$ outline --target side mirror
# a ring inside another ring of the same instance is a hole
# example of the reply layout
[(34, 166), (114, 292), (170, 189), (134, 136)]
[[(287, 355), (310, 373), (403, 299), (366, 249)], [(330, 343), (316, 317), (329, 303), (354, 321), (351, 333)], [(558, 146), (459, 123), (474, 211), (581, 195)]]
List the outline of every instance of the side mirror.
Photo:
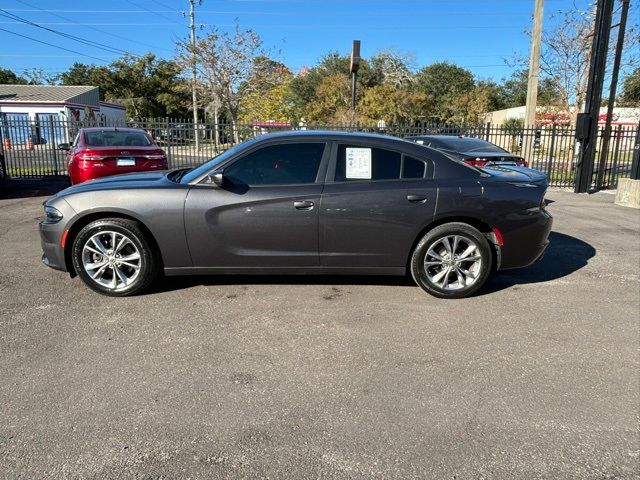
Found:
[(224, 180), (223, 170), (217, 170), (209, 174), (210, 183), (211, 182), (218, 186), (223, 186)]
[(57, 146), (58, 150), (69, 151), (70, 149), (70, 145), (67, 143), (62, 143)]

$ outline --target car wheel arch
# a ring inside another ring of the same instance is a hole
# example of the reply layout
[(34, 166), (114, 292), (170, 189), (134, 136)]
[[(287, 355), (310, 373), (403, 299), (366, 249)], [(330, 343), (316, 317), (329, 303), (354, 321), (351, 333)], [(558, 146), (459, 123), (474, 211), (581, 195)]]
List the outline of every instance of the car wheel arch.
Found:
[(145, 223), (138, 218), (119, 211), (100, 211), (86, 214), (75, 220), (69, 228), (65, 243), (64, 252), (65, 265), (71, 277), (75, 277), (77, 274), (73, 265), (72, 256), (72, 247), (76, 237), (84, 227), (94, 221), (103, 219), (112, 218), (124, 219), (133, 221), (139, 224), (144, 233), (155, 249), (161, 266), (161, 271), (164, 264), (162, 254), (154, 235)]
[[(476, 217), (464, 216), (444, 216), (435, 219), (431, 222), (422, 228), (416, 236), (407, 255), (406, 270), (408, 273), (410, 270), (410, 265), (414, 250), (420, 241), (428, 232), (441, 225), (449, 223), (463, 223), (472, 226), (486, 236), (488, 234), (492, 232), (491, 226), (485, 221)], [(492, 255), (492, 270), (496, 270), (498, 253), (496, 250), (496, 246), (490, 241), (488, 241)]]

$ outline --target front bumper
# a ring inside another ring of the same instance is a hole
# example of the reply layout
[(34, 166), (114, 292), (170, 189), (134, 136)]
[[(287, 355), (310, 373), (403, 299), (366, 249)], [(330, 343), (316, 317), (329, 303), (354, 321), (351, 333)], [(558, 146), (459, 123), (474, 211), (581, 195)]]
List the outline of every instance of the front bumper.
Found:
[(44, 222), (40, 222), (39, 228), (42, 251), (42, 263), (52, 268), (63, 271), (68, 271), (66, 265), (64, 248), (60, 244), (63, 232), (60, 232), (58, 228), (54, 228), (59, 224), (48, 224)]
[(64, 233), (70, 224), (70, 220), (76, 216), (75, 212), (67, 202), (61, 198), (54, 198), (46, 203), (55, 207), (63, 214), (63, 218), (60, 222), (54, 223), (50, 223), (46, 221), (41, 221), (39, 225), (39, 231), (41, 243), (41, 247), (43, 252), (42, 259), (42, 263), (57, 270), (65, 271), (69, 271), (65, 259), (65, 250), (61, 242), (63, 237)]

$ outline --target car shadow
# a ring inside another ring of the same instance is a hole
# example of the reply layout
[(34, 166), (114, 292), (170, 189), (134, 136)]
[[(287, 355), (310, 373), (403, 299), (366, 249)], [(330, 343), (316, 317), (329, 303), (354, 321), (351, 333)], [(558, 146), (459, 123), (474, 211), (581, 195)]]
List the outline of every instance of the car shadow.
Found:
[(4, 182), (0, 183), (0, 200), (5, 199), (9, 199), (28, 198), (42, 196), (51, 196), (70, 186), (69, 178), (64, 175), (58, 178), (32, 179), (11, 179)]
[(378, 276), (356, 275), (326, 275), (322, 274), (312, 275), (303, 274), (299, 275), (229, 275), (219, 274), (221, 275), (172, 276), (160, 278), (150, 288), (147, 293), (151, 294), (183, 289), (198, 286), (258, 285), (310, 285), (338, 286), (358, 285), (412, 287), (418, 287), (409, 276)]
[[(410, 276), (401, 277), (396, 276), (312, 275), (219, 275), (201, 276), (188, 276), (164, 277), (156, 281), (146, 293), (151, 294), (179, 290), (197, 286), (252, 285), (321, 285), (330, 286), (361, 285), (405, 287), (418, 288)], [(499, 272), (491, 277), (487, 283), (476, 295), (481, 296), (523, 284), (540, 283), (557, 279), (568, 275), (587, 265), (589, 259), (595, 256), (596, 251), (593, 246), (577, 238), (557, 232), (551, 232), (549, 236), (550, 244), (544, 257), (539, 261), (529, 267)]]
[(477, 295), (483, 295), (492, 293), (521, 284), (542, 283), (564, 277), (586, 266), (589, 260), (596, 255), (596, 249), (591, 245), (575, 237), (557, 232), (551, 232), (549, 236), (550, 243), (543, 258), (527, 268), (500, 271), (493, 275)]

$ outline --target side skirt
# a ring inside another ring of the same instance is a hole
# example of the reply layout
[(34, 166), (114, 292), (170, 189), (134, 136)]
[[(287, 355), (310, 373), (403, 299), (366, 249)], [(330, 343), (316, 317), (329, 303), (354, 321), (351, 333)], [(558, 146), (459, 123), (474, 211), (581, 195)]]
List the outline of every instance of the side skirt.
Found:
[(308, 266), (306, 267), (175, 267), (165, 268), (164, 272), (167, 276), (190, 275), (272, 275), (276, 274), (287, 275), (378, 275), (401, 276), (406, 275), (406, 267), (337, 267), (315, 266)]

